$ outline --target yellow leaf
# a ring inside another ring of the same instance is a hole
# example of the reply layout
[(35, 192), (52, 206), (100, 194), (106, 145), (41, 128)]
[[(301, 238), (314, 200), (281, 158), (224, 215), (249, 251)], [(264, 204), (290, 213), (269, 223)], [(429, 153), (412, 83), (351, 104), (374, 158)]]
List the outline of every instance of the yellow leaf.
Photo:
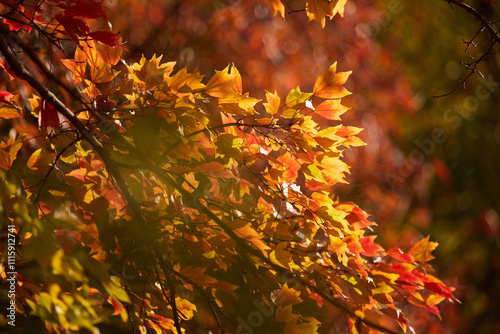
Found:
[(210, 259), (216, 258), (215, 257), (216, 253), (213, 249), (213, 251), (206, 252), (202, 254), (205, 258)]
[(40, 97), (36, 95), (32, 95), (33, 97), (28, 99), (28, 101), (30, 104), (32, 112), (32, 114), (36, 116), (37, 117), (40, 110), (40, 103), (41, 99)]
[(420, 262), (426, 262), (431, 260), (435, 258), (431, 254), (431, 252), (437, 248), (438, 244), (439, 243), (429, 241), (429, 236), (426, 237), (426, 238), (414, 244), (413, 245), (407, 253), (413, 256), (415, 261)]
[(177, 296), (175, 300), (178, 309), (181, 314), (187, 319), (184, 320), (188, 320), (192, 318), (194, 314), (197, 310), (196, 306), (194, 304), (187, 300), (178, 296)]
[(378, 294), (386, 294), (390, 293), (395, 290), (390, 286), (384, 283), (381, 283), (378, 287), (372, 290), (371, 291), (373, 295)]
[(330, 6), (329, 2), (324, 0), (309, 0), (306, 5), (307, 15), (310, 21), (315, 20), (320, 24), (323, 29), (325, 25), (325, 17), (333, 17), (333, 10)]
[(110, 281), (104, 282), (103, 281), (103, 285), (106, 290), (110, 295), (123, 302), (129, 303), (131, 302), (129, 297), (125, 290), (121, 287), (121, 283), (119, 278), (115, 276), (110, 276)]
[(276, 92), (276, 90), (274, 94), (266, 91), (266, 95), (267, 103), (263, 103), (267, 113), (273, 116), (278, 112), (280, 104), (280, 98)]
[(299, 108), (303, 108), (307, 99), (313, 94), (309, 93), (301, 92), (300, 87), (296, 87), (296, 88), (290, 91), (286, 98), (285, 103), (288, 107), (296, 109)]
[(333, 16), (337, 14), (338, 13), (342, 18), (344, 15), (344, 8), (347, 1), (348, 0), (337, 0), (336, 2), (332, 0), (330, 3), (330, 7), (334, 8), (333, 9), (333, 13), (332, 14)]
[(317, 329), (319, 328), (319, 324), (313, 323), (300, 323), (302, 324), (298, 324), (295, 328), (297, 332), (297, 333), (304, 334), (317, 334)]
[(272, 7), (273, 15), (274, 18), (278, 12), (279, 12), (282, 17), (284, 18), (285, 16), (285, 10), (284, 6), (280, 0), (268, 0), (270, 3)]

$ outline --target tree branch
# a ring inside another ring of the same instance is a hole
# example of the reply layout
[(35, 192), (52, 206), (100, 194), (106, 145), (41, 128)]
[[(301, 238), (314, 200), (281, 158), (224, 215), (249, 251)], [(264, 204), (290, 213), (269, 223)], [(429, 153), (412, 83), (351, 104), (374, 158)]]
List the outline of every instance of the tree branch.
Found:
[(500, 41), (500, 35), (495, 30), (491, 24), (492, 23), (483, 16), (483, 15), (473, 8), (460, 0), (444, 0), (450, 4), (455, 5), (462, 8), (475, 17), (480, 21), (482, 26), (486, 28), (490, 34), (492, 38), (494, 38), (495, 42), (499, 43)]
[[(4, 28), (0, 30), (0, 49), (10, 67), (18, 77), (24, 80), (40, 94), (42, 98), (54, 106), (56, 110), (69, 120), (69, 121), (91, 145), (104, 162), (109, 173), (113, 178), (122, 194), (132, 211), (140, 226), (145, 233), (149, 234), (146, 220), (142, 213), (140, 206), (134, 198), (121, 174), (118, 169), (117, 165), (104, 148), (102, 144), (78, 118), (50, 91), (23, 67), (11, 50), (7, 42), (7, 32)], [(177, 319), (176, 326), (179, 333), (182, 333)], [(175, 305), (175, 298), (172, 303)], [(168, 275), (168, 271), (163, 274)]]

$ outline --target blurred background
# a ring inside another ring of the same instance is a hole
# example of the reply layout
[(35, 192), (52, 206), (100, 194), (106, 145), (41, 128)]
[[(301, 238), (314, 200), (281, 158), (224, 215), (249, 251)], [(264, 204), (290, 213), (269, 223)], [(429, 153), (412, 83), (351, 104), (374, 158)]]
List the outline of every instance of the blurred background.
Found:
[[(344, 18), (337, 16), (322, 29), (316, 22), (309, 22), (304, 12), (303, 1), (284, 1), (287, 17), (273, 17), (266, 0), (231, 1), (227, 0), (168, 1), (164, 0), (124, 0), (108, 2), (113, 30), (120, 31), (132, 60), (164, 54), (163, 61), (177, 60), (178, 65), (210, 75), (233, 62), (243, 76), (243, 89), (255, 97), (263, 97), (266, 89), (284, 94), (299, 85), (303, 91), (310, 91), (317, 77), (336, 60), (340, 71), (354, 70), (346, 86), (354, 94), (342, 100), (352, 109), (343, 116), (342, 124), (365, 128), (360, 137), (369, 145), (345, 152), (346, 160), (352, 168), (348, 185), (335, 185), (340, 201), (354, 201), (378, 222), (377, 240), (386, 248), (397, 247), (407, 250), (411, 244), (428, 235), (439, 244), (432, 262), (440, 278), (456, 289), (456, 295), (462, 303), (447, 303), (441, 307), (442, 322), (435, 315), (414, 311), (412, 319), (418, 333), (500, 333), (500, 222), (500, 114), (499, 109), (500, 79), (496, 44), (475, 68), (482, 74), (474, 73), (462, 84), (470, 72), (460, 62), (470, 63), (480, 58), (490, 47), (490, 37), (486, 31), (479, 31), (479, 21), (465, 11), (444, 1), (419, 0), (347, 0)], [(480, 7), (493, 21), (496, 12), (487, 6), (492, 1), (484, 0), (469, 4)]]

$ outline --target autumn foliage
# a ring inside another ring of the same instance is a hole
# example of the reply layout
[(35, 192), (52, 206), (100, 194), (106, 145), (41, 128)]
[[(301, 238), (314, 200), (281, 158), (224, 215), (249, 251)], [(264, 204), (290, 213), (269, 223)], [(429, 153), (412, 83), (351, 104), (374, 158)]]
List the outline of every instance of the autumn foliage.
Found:
[[(339, 122), (348, 109), (340, 101), (351, 94), (344, 86), (351, 73), (339, 71), (335, 62), (318, 77), (311, 92), (302, 92), (298, 86), (283, 97), (274, 92), (265, 92), (264, 102), (247, 94), (238, 69), (232, 63), (208, 78), (154, 55), (129, 64), (126, 45), (118, 33), (108, 30), (106, 10), (101, 2), (91, 0), (43, 1), (9, 1), (1, 2), (0, 48), (4, 73), (0, 101), (0, 118), (13, 129), (0, 144), (0, 217), (3, 231), (14, 224), (18, 240), (16, 263), (16, 327), (32, 331), (67, 332), (85, 329), (91, 332), (145, 332), (313, 333), (330, 330), (354, 333), (411, 333), (411, 324), (405, 306), (409, 303), (440, 316), (437, 305), (446, 299), (454, 300), (453, 289), (434, 276), (429, 262), (437, 245), (428, 237), (414, 244), (406, 253), (398, 248), (383, 249), (372, 232), (375, 224), (357, 204), (341, 201), (342, 194), (333, 193), (333, 185), (346, 182), (349, 167), (343, 160), (343, 150), (366, 144), (356, 136), (362, 129)], [(342, 13), (346, 1), (304, 1), (306, 16), (324, 26), (326, 19)], [(275, 0), (268, 3), (275, 15), (286, 15), (282, 2)], [(7, 279), (8, 268), (2, 266), (2, 281)]]

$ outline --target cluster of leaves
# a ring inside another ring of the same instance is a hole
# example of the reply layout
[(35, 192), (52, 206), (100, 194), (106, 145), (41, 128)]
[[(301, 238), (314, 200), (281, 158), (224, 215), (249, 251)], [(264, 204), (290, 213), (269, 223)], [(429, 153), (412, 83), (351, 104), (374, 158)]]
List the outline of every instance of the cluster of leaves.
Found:
[[(226, 67), (207, 80), (201, 74), (183, 69), (174, 70), (175, 62), (161, 63), (161, 57), (143, 58), (137, 63), (120, 62), (123, 50), (115, 33), (90, 29), (106, 18), (100, 2), (79, 0), (22, 4), (18, 1), (3, 2), (0, 48), (11, 80), (2, 95), (1, 117), (15, 121), (17, 135), (2, 143), (0, 167), (12, 174), (2, 174), (2, 225), (15, 224), (20, 239), (17, 282), (18, 313), (39, 317), (48, 329), (56, 332), (86, 328), (95, 332), (101, 325), (123, 326), (124, 321), (144, 333), (148, 328), (157, 332), (204, 330), (250, 331), (237, 319), (251, 314), (254, 300), (264, 300), (270, 315), (259, 324), (271, 332), (315, 333), (328, 303), (338, 308), (348, 319), (351, 332), (408, 332), (411, 326), (400, 303), (408, 302), (439, 315), (436, 305), (452, 295), (452, 290), (434, 276), (428, 262), (436, 245), (427, 238), (417, 243), (406, 253), (396, 248), (385, 251), (368, 232), (373, 224), (356, 204), (338, 202), (332, 186), (343, 181), (349, 167), (341, 160), (344, 149), (365, 144), (356, 136), (361, 129), (342, 125), (328, 126), (325, 120), (337, 122), (347, 109), (340, 100), (350, 94), (343, 86), (351, 72), (338, 72), (334, 63), (316, 81), (311, 93), (295, 88), (283, 100), (275, 93), (266, 92), (265, 104), (243, 92), (241, 76), (235, 66)], [(309, 1), (306, 11), (321, 23), (341, 9), (326, 1)], [(40, 132), (27, 124), (31, 114), (39, 119)], [(39, 50), (29, 46), (38, 37)], [(277, 1), (272, 6), (283, 14)], [(321, 7), (326, 14), (316, 14)]]
[[(347, 1), (347, 0), (326, 1), (322, 0), (306, 0), (305, 3), (305, 10), (308, 18), (311, 22), (313, 20), (317, 22), (324, 28), (326, 19), (327, 18), (331, 19), (337, 14), (343, 17), (344, 13), (344, 7)], [(281, 0), (268, 0), (272, 7), (273, 15), (277, 15), (279, 13), (284, 19), (285, 15), (285, 7)]]

